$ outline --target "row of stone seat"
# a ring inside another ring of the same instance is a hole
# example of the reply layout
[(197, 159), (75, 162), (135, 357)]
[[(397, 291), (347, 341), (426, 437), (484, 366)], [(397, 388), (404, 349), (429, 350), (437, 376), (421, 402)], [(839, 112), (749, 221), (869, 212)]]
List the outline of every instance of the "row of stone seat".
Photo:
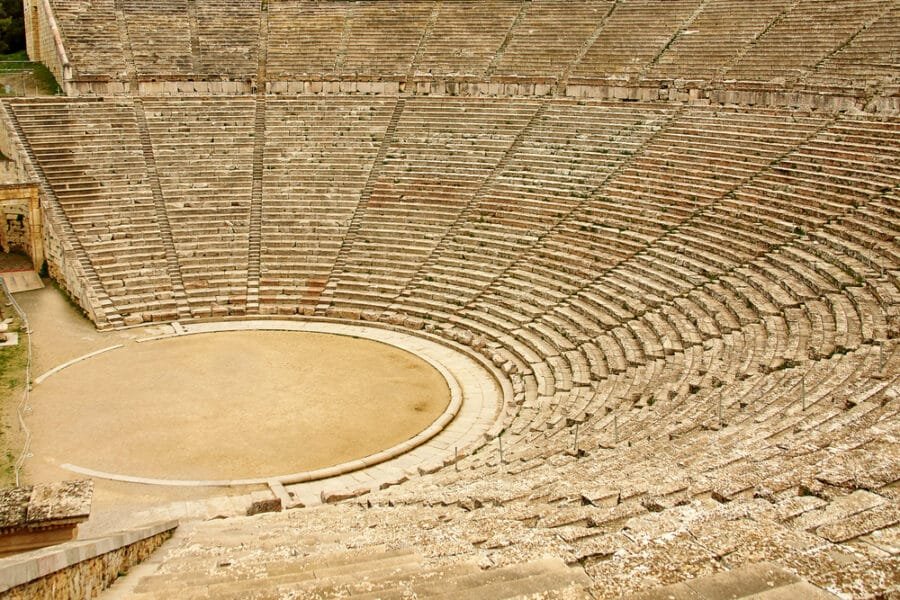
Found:
[(275, 312), (284, 307), (314, 309), (331, 272), (379, 149), (382, 144), (396, 100), (376, 100), (363, 98), (315, 99), (269, 100), (267, 104), (267, 121), (263, 178), (261, 281), (260, 294), (261, 310)]
[[(897, 10), (890, 1), (767, 0), (752, 7), (734, 0), (680, 0), (676, 2), (584, 0), (578, 2), (503, 0), (476, 3), (420, 1), (388, 6), (374, 1), (353, 3), (313, 0), (279, 1), (266, 9), (267, 30), (261, 32), (260, 3), (246, 0), (230, 4), (226, 9), (208, 0), (144, 0), (117, 5), (113, 0), (52, 0), (77, 76), (105, 75), (122, 80), (130, 68), (138, 77), (251, 79), (256, 76), (260, 43), (267, 44), (267, 77), (272, 80), (312, 79), (339, 75), (369, 78), (442, 77), (513, 77), (574, 81), (630, 77), (711, 81), (740, 80), (792, 86), (841, 85), (864, 88), (871, 83), (889, 83), (894, 79), (890, 66), (892, 48), (896, 45)], [(809, 39), (799, 37), (803, 31), (811, 32)]]
[(253, 158), (255, 101), (251, 98), (189, 100), (175, 103), (145, 99), (143, 105), (157, 173), (174, 244), (174, 248), (189, 304), (196, 305), (195, 311), (215, 304), (217, 310), (243, 309), (247, 292), (247, 265)]
[[(897, 434), (897, 398), (890, 379), (878, 380), (900, 357), (893, 349), (887, 368), (880, 371), (869, 347), (807, 365), (752, 375), (747, 379), (634, 409), (630, 402), (610, 405), (602, 420), (582, 422), (577, 445), (571, 427), (552, 433), (542, 426), (517, 443), (517, 434), (508, 429), (503, 441), (502, 463), (496, 441), (451, 467), (409, 484), (368, 495), (356, 502), (280, 516), (264, 517), (266, 530), (311, 536), (325, 531), (353, 533), (347, 544), (360, 546), (412, 539), (432, 564), (452, 565), (469, 557), (498, 567), (549, 554), (583, 566), (593, 580), (592, 595), (605, 599), (758, 560), (773, 560), (816, 584), (843, 594), (874, 596), (893, 589), (890, 541), (897, 528), (895, 456), (889, 448)], [(194, 545), (183, 557), (200, 558), (208, 552)], [(718, 396), (726, 398), (721, 420), (716, 418)], [(617, 418), (618, 440), (613, 436), (613, 415)]]
[(873, 22), (867, 22), (865, 27), (845, 46), (822, 62), (815, 71), (807, 76), (804, 80), (814, 85), (850, 86), (890, 84), (896, 80), (894, 55), (896, 46), (896, 33), (900, 25), (900, 7), (890, 3), (890, 7)]
[[(668, 124), (663, 131), (631, 157), (625, 157), (629, 166), (615, 173), (593, 197), (580, 201), (576, 212), (567, 215), (524, 256), (520, 244), (515, 253), (516, 263), (500, 260), (499, 253), (486, 251), (490, 264), (483, 267), (499, 275), (507, 268), (507, 280), (490, 293), (520, 295), (523, 287), (533, 296), (542, 286), (528, 283), (538, 277), (551, 283), (557, 290), (570, 291), (588, 277), (596, 276), (644, 246), (654, 246), (653, 240), (665, 241), (667, 228), (673, 230), (683, 218), (698, 218), (694, 213), (738, 184), (741, 170), (730, 176), (723, 168), (708, 169), (709, 162), (719, 156), (732, 154), (731, 162), (745, 173), (764, 167), (766, 155), (771, 159), (773, 147), (785, 152), (802, 139), (802, 128), (792, 138), (788, 133), (795, 125), (781, 122), (783, 139), (777, 144), (763, 139), (778, 122), (761, 119), (759, 129), (740, 132), (746, 117), (738, 113), (714, 113), (703, 110), (693, 110)], [(471, 273), (472, 253), (485, 245), (479, 237), (467, 239), (458, 235), (453, 239), (460, 247), (453, 253), (468, 260), (458, 262), (458, 277), (465, 277), (466, 270)], [(702, 127), (705, 120), (721, 123), (722, 129), (735, 128), (729, 131), (699, 130), (695, 137), (721, 144), (710, 155), (693, 145), (695, 138), (684, 136), (685, 126)], [(691, 176), (684, 187), (674, 187), (670, 179), (681, 171)], [(460, 286), (456, 283), (449, 291), (458, 303), (470, 302), (473, 296), (460, 297)], [(759, 158), (750, 156), (749, 144), (762, 148), (763, 155)], [(426, 265), (422, 270), (439, 274), (445, 267)], [(685, 268), (675, 267), (690, 277), (696, 275), (689, 264)], [(642, 194), (653, 193), (649, 203), (633, 190), (636, 186)], [(465, 233), (469, 225), (461, 222), (455, 229)], [(540, 305), (540, 301), (523, 298), (525, 304)], [(512, 203), (517, 214), (528, 209)], [(480, 227), (484, 216), (478, 213), (474, 218)], [(509, 228), (501, 221), (501, 231), (508, 236)], [(683, 242), (679, 242), (676, 257), (684, 251)], [(517, 279), (525, 285), (509, 282), (512, 278)], [(410, 296), (423, 296), (414, 289)], [(535, 186), (539, 195), (544, 186)], [(439, 281), (430, 287), (441, 287)], [(554, 223), (545, 217), (545, 224)]]
[[(811, 70), (821, 61), (842, 53), (847, 42), (855, 40), (858, 32), (880, 17), (893, 3), (876, 0), (824, 2), (820, 0), (803, 0), (771, 25), (762, 37), (749, 47), (740, 59), (726, 71), (725, 77), (735, 79), (754, 80), (779, 78), (789, 83)], [(796, 52), (796, 48), (803, 48), (803, 52)]]
[(487, 180), (507, 149), (526, 126), (539, 105), (529, 101), (513, 103), (490, 101), (473, 104), (464, 100), (415, 98), (407, 101), (378, 171), (354, 216), (354, 227), (342, 257), (340, 280), (336, 289), (326, 300), (337, 306), (356, 308), (371, 308), (392, 298), (413, 275), (417, 266), (429, 255), (470, 199), (477, 194), (483, 181)]
[(166, 269), (166, 250), (159, 240), (159, 225), (146, 170), (132, 103), (126, 100), (114, 102), (41, 102), (11, 107), (14, 117), (29, 137), (28, 142), (37, 160), (41, 175), (46, 178), (81, 244), (85, 247), (104, 288), (121, 314), (169, 314), (173, 307), (172, 288)]
[[(845, 254), (840, 229), (809, 239), (806, 234), (823, 223), (848, 216), (897, 182), (892, 123), (844, 118), (814, 134), (826, 121), (767, 111), (688, 109), (675, 116), (652, 106), (620, 107), (554, 102), (545, 105), (421, 98), (409, 101), (388, 141), (383, 142), (392, 102), (357, 98), (327, 105), (320, 100), (274, 102), (263, 174), (263, 312), (297, 311), (300, 306), (358, 310), (385, 309), (442, 320), (472, 321), (495, 336), (533, 321), (572, 337), (572, 346), (708, 283), (702, 306), (722, 297), (727, 303), (710, 315), (693, 317), (702, 336), (736, 327), (797, 306), (800, 301), (875, 278), (890, 269), (896, 253), (880, 257), (858, 242)], [(148, 173), (141, 166), (136, 120), (130, 103), (14, 104), (37, 158), (107, 284), (122, 313), (167, 314), (150, 288), (165, 281), (160, 266), (167, 252), (152, 236), (162, 217), (172, 225), (175, 255), (197, 314), (240, 312), (245, 288), (253, 137), (254, 100), (198, 99), (179, 101), (146, 99), (146, 120), (166, 214), (153, 210)], [(73, 135), (96, 147), (87, 170), (84, 157), (64, 148)], [(122, 213), (118, 194), (136, 202), (132, 187), (144, 194), (143, 212)], [(472, 113), (473, 104), (483, 111), (475, 124), (452, 117)], [(158, 263), (149, 289), (146, 281), (148, 255)], [(896, 222), (886, 219), (881, 227), (886, 240)], [(76, 122), (97, 107), (94, 124)], [(384, 153), (378, 166), (370, 167), (380, 146)], [(122, 145), (103, 130), (132, 141)], [(799, 238), (778, 254), (769, 251)], [(411, 250), (410, 231), (421, 241)]]

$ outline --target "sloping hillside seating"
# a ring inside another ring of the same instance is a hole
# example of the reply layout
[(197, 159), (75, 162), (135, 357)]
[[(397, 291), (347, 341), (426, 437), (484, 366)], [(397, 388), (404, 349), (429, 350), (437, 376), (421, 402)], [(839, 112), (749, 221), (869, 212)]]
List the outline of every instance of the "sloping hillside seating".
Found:
[(147, 174), (132, 100), (123, 99), (111, 102), (79, 102), (37, 101), (13, 104), (12, 109), (40, 166), (43, 175), (55, 193), (67, 218), (83, 245), (106, 293), (122, 316), (134, 315), (138, 320), (169, 319), (175, 316), (172, 287), (166, 268), (166, 251), (159, 238), (159, 225)]
[(121, 29), (122, 25), (117, 18), (115, 0), (98, 0), (90, 2), (61, 2), (53, 0), (51, 4), (62, 31), (67, 51), (74, 67), (76, 77), (106, 76), (115, 79), (125, 77), (127, 69), (125, 49), (122, 44)]
[[(828, 1), (818, 0), (801, 0), (791, 11), (765, 31), (736, 63), (727, 69), (725, 78), (758, 81), (793, 82), (805, 71), (814, 68), (819, 61), (827, 59), (832, 51), (839, 50), (842, 42), (852, 39), (857, 31), (879, 17), (889, 4), (878, 0), (851, 1), (847, 0)], [(797, 52), (796, 48), (802, 48), (803, 52)]]
[(191, 42), (190, 20), (187, 0), (173, 1), (167, 2), (164, 11), (157, 0), (134, 0), (122, 4), (130, 49), (138, 76), (187, 77), (199, 72), (200, 65), (194, 64)]
[(295, 312), (314, 308), (330, 274), (353, 215), (357, 208), (366, 180), (384, 136), (395, 100), (309, 98), (300, 100), (272, 100), (268, 101), (262, 214), (261, 309), (265, 312)]
[(251, 98), (233, 99), (207, 98), (173, 102), (144, 99), (144, 107), (158, 175), (188, 301), (195, 315), (205, 316), (241, 313), (246, 302), (249, 213), (252, 182), (255, 101)]
[[(412, 544), (421, 552), (415, 569), (468, 568), (472, 560), (500, 570), (553, 555), (585, 569), (595, 598), (610, 598), (768, 559), (823, 588), (849, 595), (892, 594), (897, 523), (898, 348), (900, 309), (897, 190), (900, 183), (900, 120), (862, 115), (824, 115), (768, 108), (721, 108), (560, 100), (342, 96), (267, 98), (263, 151), (260, 312), (368, 319), (425, 330), (480, 351), (508, 376), (513, 396), (501, 435), (452, 460), (417, 467), (432, 476), (370, 494), (361, 501), (257, 520), (245, 526), (310, 536), (312, 554)], [(161, 298), (171, 285), (146, 267), (164, 260), (132, 101), (10, 101), (38, 165), (90, 256), (110, 298), (123, 311), (162, 317)], [(146, 99), (142, 103), (178, 265), (194, 316), (239, 314), (245, 290), (256, 98)], [(181, 566), (208, 574), (209, 546), (184, 542), (145, 589), (170, 581)], [(222, 590), (250, 558), (243, 557), (205, 582)], [(326, 502), (371, 491), (357, 486), (323, 491)]]
[(209, 0), (195, 0), (196, 9), (197, 31), (196, 36), (199, 47), (200, 65), (195, 66), (203, 76), (213, 78), (219, 77), (227, 79), (246, 79), (256, 75), (259, 60), (258, 53), (260, 42), (260, 28), (257, 13), (259, 5), (258, 0), (232, 0), (226, 3)]

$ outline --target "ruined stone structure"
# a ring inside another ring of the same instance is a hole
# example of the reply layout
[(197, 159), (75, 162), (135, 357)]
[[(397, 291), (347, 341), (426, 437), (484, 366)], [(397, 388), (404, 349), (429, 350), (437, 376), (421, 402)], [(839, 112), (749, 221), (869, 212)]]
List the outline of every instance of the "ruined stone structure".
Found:
[(0, 225), (0, 246), (3, 252), (16, 252), (30, 256), (35, 270), (40, 270), (44, 261), (42, 219), (37, 186), (33, 184), (0, 184), (0, 209), (3, 219)]
[(51, 66), (70, 98), (6, 100), (2, 103), (3, 149), (40, 188), (49, 269), (102, 330), (155, 322), (254, 317), (359, 320), (420, 331), (466, 346), (493, 362), (512, 392), (496, 434), (460, 451), (457, 461), (418, 465), (386, 487), (324, 497), (341, 503), (198, 526), (163, 553), (156, 571), (128, 591), (136, 597), (236, 597), (266, 585), (271, 594), (496, 597), (542, 592), (561, 598), (727, 597), (722, 580), (746, 596), (883, 598), (898, 593), (900, 310), (900, 121), (898, 117), (900, 6), (895, 0), (531, 0), (371, 2), (277, 0), (218, 3), (207, 0), (35, 0), (29, 48)]
[(0, 557), (69, 541), (75, 538), (78, 524), (86, 520), (90, 514), (91, 499), (93, 486), (91, 480), (81, 480), (3, 489), (0, 493)]

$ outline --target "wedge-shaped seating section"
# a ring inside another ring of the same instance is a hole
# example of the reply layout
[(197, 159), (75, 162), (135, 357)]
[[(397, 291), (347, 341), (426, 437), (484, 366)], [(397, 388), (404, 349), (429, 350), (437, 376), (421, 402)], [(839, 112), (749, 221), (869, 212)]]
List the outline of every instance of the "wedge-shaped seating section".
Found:
[(336, 304), (348, 306), (378, 306), (393, 300), (442, 238), (493, 171), (539, 107), (537, 102), (515, 102), (474, 99), (460, 100), (449, 98), (415, 98), (408, 100), (367, 197), (354, 216), (354, 229), (345, 244), (341, 277), (334, 295)]
[(258, 16), (259, 2), (255, 0), (235, 0), (225, 3), (212, 0), (195, 0), (196, 20), (197, 24), (196, 41), (199, 47), (193, 50), (200, 55), (200, 64), (195, 66), (201, 75), (211, 78), (245, 79), (255, 75), (258, 67), (258, 51), (261, 40), (261, 34)]
[(174, 317), (173, 289), (166, 268), (166, 251), (159, 238), (160, 226), (144, 161), (138, 127), (131, 100), (110, 102), (34, 102), (10, 105), (16, 120), (21, 128), (42, 173), (85, 251), (113, 305), (122, 316), (136, 315), (137, 321)]
[(125, 25), (117, 18), (116, 4), (115, 0), (51, 0), (51, 5), (59, 25), (64, 33), (66, 50), (74, 67), (74, 76), (103, 76), (117, 78), (124, 77), (127, 71), (126, 60), (126, 49), (123, 45), (121, 28)]
[(260, 299), (264, 311), (294, 312), (304, 307), (315, 307), (330, 275), (383, 139), (396, 99), (334, 98), (303, 98), (288, 100), (270, 99), (267, 104), (265, 163), (263, 181), (261, 275)]
[(144, 100), (145, 113), (163, 199), (172, 231), (172, 236), (189, 303), (195, 315), (221, 315), (243, 311), (246, 301), (249, 216), (252, 181), (255, 99), (199, 98), (201, 99)]
[[(665, 125), (671, 113), (660, 107), (633, 108), (560, 102), (548, 104), (534, 120), (491, 179), (485, 182), (479, 195), (462, 214), (427, 262), (420, 269), (411, 289), (404, 293), (403, 304), (421, 303), (424, 311), (463, 305), (470, 301), (552, 228), (566, 219), (575, 209), (588, 203), (609, 175), (631, 156), (649, 136)], [(568, 247), (573, 269), (579, 255), (584, 252), (592, 231), (580, 231), (584, 244)]]
[(674, 40), (650, 68), (647, 73), (649, 77), (682, 78), (700, 80), (716, 80), (726, 66), (738, 58), (743, 51), (790, 7), (792, 0), (765, 0), (750, 4), (736, 0), (713, 0), (705, 4), (701, 13), (685, 27), (679, 29)]
[(356, 75), (377, 77), (384, 76), (406, 76), (409, 72), (421, 40), (438, 9), (437, 5), (431, 2), (391, 3), (386, 4), (377, 0), (356, 3), (348, 17), (345, 43), (342, 47), (339, 69), (346, 76)]
[[(497, 75), (556, 78), (560, 76), (569, 65), (612, 7), (613, 3), (594, 0), (567, 1), (563, 0), (536, 0), (527, 7), (524, 15), (512, 31), (509, 42), (492, 72)], [(560, 35), (559, 31), (565, 31), (565, 35)]]
[[(681, 227), (765, 167), (780, 152), (787, 151), (812, 125), (769, 114), (691, 109), (676, 117), (621, 165), (588, 202), (583, 203), (554, 230), (522, 255), (504, 277), (494, 283), (484, 300), (547, 308), (547, 299), (561, 293), (551, 305), (562, 303), (579, 315), (574, 322), (589, 323), (601, 330), (647, 309), (702, 282), (704, 273), (695, 271), (689, 259), (683, 256), (683, 241), (669, 249), (666, 240)], [(770, 136), (773, 128), (781, 128), (782, 138), (776, 143)], [(572, 298), (582, 289), (588, 294), (576, 300)], [(574, 315), (558, 316), (570, 322)]]
[(180, 76), (185, 77), (198, 73), (200, 65), (195, 64), (191, 30), (191, 23), (187, 0), (170, 0), (163, 5), (157, 0), (134, 0), (122, 4), (128, 36), (128, 42), (138, 76)]
[(898, 61), (896, 53), (900, 40), (900, 8), (892, 2), (889, 9), (876, 20), (858, 33), (851, 41), (829, 57), (816, 68), (815, 72), (805, 79), (803, 83), (847, 87), (853, 87), (877, 84), (895, 84), (898, 78), (897, 71)]
[(305, 2), (274, 2), (268, 7), (269, 17), (267, 75), (273, 79), (289, 79), (314, 75), (333, 75), (338, 69), (338, 59), (346, 23), (350, 17), (352, 5), (345, 2), (328, 1), (324, 2)]
[(879, 0), (802, 0), (785, 15), (764, 32), (737, 62), (726, 71), (725, 77), (729, 79), (781, 83), (792, 82), (840, 49), (862, 29), (878, 19), (890, 3), (886, 3)]
[(572, 72), (573, 78), (589, 78), (628, 74), (638, 75), (666, 46), (680, 27), (700, 6), (700, 0), (677, 0), (661, 3), (650, 0), (625, 0), (617, 3), (611, 14), (606, 18), (603, 27)]
[(415, 74), (426, 76), (454, 75), (483, 77), (497, 51), (501, 46), (519, 11), (522, 3), (517, 0), (496, 0), (490, 3), (480, 2), (442, 2), (436, 20), (424, 38), (416, 61), (413, 66)]

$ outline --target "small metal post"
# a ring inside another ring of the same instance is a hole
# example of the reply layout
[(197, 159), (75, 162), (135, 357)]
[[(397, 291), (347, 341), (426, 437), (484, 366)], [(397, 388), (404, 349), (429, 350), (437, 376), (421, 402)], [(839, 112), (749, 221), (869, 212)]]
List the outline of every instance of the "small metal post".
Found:
[(579, 426), (578, 422), (575, 423), (574, 438), (574, 451), (576, 455), (578, 451), (578, 426)]
[(498, 441), (499, 453), (499, 458), (501, 467), (504, 463), (503, 457), (502, 438), (502, 433), (500, 433), (497, 437)]
[(618, 445), (619, 439), (619, 433), (618, 428), (617, 415), (614, 415), (614, 443)]

